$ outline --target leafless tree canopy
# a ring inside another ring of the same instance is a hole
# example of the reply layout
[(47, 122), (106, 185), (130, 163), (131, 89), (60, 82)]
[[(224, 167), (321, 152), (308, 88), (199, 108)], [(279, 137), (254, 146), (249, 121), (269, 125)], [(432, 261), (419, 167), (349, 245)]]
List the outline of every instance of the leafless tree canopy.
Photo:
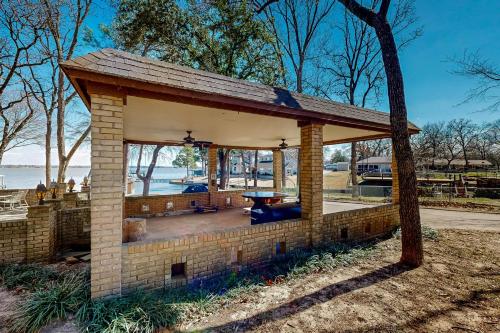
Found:
[(470, 52), (466, 51), (461, 58), (456, 58), (452, 60), (457, 66), (453, 73), (470, 78), (475, 81), (475, 87), (470, 90), (462, 103), (466, 103), (474, 101), (484, 102), (490, 105), (478, 111), (485, 111), (498, 112), (500, 105), (500, 69), (497, 65), (486, 59), (480, 56), (479, 52)]
[(466, 119), (456, 119), (446, 122), (429, 123), (423, 126), (421, 132), (412, 138), (412, 148), (415, 154), (417, 167), (424, 165), (434, 167), (434, 161), (443, 159), (447, 161), (448, 168), (453, 160), (464, 159), (467, 165), (470, 159), (474, 159), (487, 160), (498, 167), (500, 164), (500, 120), (495, 121), (483, 124), (479, 126)]
[(1, 133), (0, 152), (0, 163), (5, 152), (12, 148), (32, 143), (37, 137), (36, 129), (37, 107), (29, 107), (33, 104), (32, 95), (28, 92), (29, 78), (29, 70), (43, 64), (45, 60), (43, 56), (33, 51), (40, 38), (41, 28), (44, 22), (36, 1), (20, 0), (5, 0), (0, 3), (0, 129)]

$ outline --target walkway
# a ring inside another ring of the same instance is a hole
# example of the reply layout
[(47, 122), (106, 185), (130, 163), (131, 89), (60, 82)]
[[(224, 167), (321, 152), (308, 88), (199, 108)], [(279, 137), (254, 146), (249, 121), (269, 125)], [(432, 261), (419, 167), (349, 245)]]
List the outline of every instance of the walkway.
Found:
[[(449, 228), (454, 229), (478, 230), (483, 231), (493, 231), (500, 232), (500, 214), (483, 213), (475, 212), (458, 211), (424, 208), (420, 209), (422, 223), (433, 228), (440, 229)], [(324, 213), (329, 213), (338, 210), (348, 210), (371, 207), (374, 205), (358, 203), (336, 202), (325, 202)]]

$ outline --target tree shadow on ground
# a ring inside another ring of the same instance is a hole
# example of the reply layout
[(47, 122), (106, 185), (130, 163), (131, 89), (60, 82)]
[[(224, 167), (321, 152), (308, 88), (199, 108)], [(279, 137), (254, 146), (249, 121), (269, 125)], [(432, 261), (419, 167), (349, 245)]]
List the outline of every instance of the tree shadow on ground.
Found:
[[(479, 303), (488, 299), (488, 297), (496, 297), (500, 296), (500, 289), (496, 288), (484, 290), (483, 289), (471, 291), (467, 297), (466, 297), (451, 301), (451, 305), (446, 307), (441, 308), (434, 310), (426, 311), (424, 315), (418, 316), (399, 324), (395, 323), (386, 323), (381, 325), (377, 325), (350, 330), (345, 330), (344, 333), (354, 333), (377, 332), (399, 332), (408, 330), (412, 330), (424, 329), (424, 326), (432, 320), (441, 316), (445, 316), (450, 313), (456, 311), (460, 311), (467, 307), (477, 308)], [(470, 328), (459, 326), (455, 326), (453, 327), (461, 331), (480, 332)]]
[(270, 320), (277, 320), (294, 315), (318, 304), (329, 301), (334, 298), (353, 291), (365, 288), (391, 278), (411, 269), (410, 267), (395, 263), (380, 268), (360, 276), (352, 278), (329, 285), (313, 293), (308, 294), (298, 298), (272, 309), (256, 314), (250, 317), (230, 322), (223, 325), (215, 326), (206, 328), (207, 331), (224, 332), (228, 331), (232, 332), (236, 330), (241, 331), (255, 329)]

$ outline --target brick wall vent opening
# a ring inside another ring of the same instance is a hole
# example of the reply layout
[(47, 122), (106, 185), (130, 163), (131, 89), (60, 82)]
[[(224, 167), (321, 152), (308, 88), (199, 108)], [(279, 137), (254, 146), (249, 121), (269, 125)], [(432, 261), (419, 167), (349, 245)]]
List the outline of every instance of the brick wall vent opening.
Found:
[(285, 241), (281, 241), (276, 243), (276, 253), (277, 255), (281, 255), (286, 254), (286, 243)]
[(186, 278), (186, 263), (175, 263), (177, 264), (172, 264), (171, 269), (171, 278), (174, 279)]
[(343, 227), (342, 229), (341, 227), (340, 234), (340, 238), (344, 240), (347, 239), (348, 239), (348, 229), (347, 227)]
[(371, 223), (367, 223), (365, 226), (365, 232), (366, 234), (370, 234), (372, 231), (372, 227)]
[(197, 205), (197, 204), (196, 200), (192, 200), (190, 204), (192, 208), (193, 207), (196, 207)]

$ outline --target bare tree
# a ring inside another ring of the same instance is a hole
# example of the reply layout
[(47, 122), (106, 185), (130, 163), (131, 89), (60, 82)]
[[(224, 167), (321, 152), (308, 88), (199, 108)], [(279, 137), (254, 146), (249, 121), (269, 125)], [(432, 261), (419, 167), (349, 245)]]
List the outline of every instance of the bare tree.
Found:
[(460, 155), (460, 147), (454, 135), (452, 128), (450, 128), (450, 123), (448, 123), (445, 129), (443, 138), (443, 142), (444, 148), (443, 157), (447, 162), (447, 169), (450, 169), (451, 162), (458, 158)]
[[(332, 92), (345, 102), (354, 105), (365, 107), (369, 104), (373, 107), (380, 102), (381, 90), (385, 83), (384, 76), (384, 68), (381, 57), (379, 44), (375, 32), (369, 26), (345, 9), (343, 19), (333, 27), (333, 33), (338, 32), (340, 42), (336, 45), (332, 42), (332, 49), (317, 63), (318, 73), (321, 77), (315, 89), (318, 94), (332, 99)], [(397, 3), (394, 13), (390, 19), (397, 41), (398, 47), (401, 48), (419, 36), (421, 32), (419, 28), (414, 26), (416, 19), (412, 9), (412, 1), (403, 0)], [(351, 177), (353, 186), (357, 185), (356, 165), (357, 157), (357, 142), (351, 142)], [(370, 8), (375, 8), (380, 0), (372, 0)], [(352, 190), (353, 197), (357, 197), (357, 191)], [(323, 44), (328, 45), (328, 41)]]
[(461, 150), (462, 155), (465, 161), (465, 167), (467, 168), (469, 165), (469, 153), (473, 143), (477, 136), (477, 126), (470, 120), (461, 118), (463, 119), (455, 119), (449, 122), (448, 126), (452, 136), (454, 140), (456, 140)]
[(325, 21), (332, 9), (334, 4), (334, 0), (326, 0), (322, 1), (312, 0), (285, 0), (281, 1), (267, 1), (262, 3), (259, 1), (254, 1), (257, 12), (262, 14), (269, 26), (269, 30), (275, 34), (280, 49), (282, 49), (291, 63), (295, 77), (295, 90), (301, 93), (304, 89), (304, 75), (306, 62), (310, 60), (309, 53), (317, 33), (320, 25)]
[(37, 106), (29, 107), (34, 102), (28, 88), (29, 82), (28, 69), (42, 65), (46, 59), (33, 52), (40, 38), (43, 19), (36, 2), (27, 0), (5, 0), (0, 3), (0, 129), (1, 133), (0, 152), (0, 164), (4, 153), (10, 149), (32, 143), (35, 136), (33, 122), (37, 114)]
[[(61, 62), (72, 58), (76, 51), (83, 24), (89, 13), (92, 0), (42, 0), (44, 14), (47, 18), (47, 32), (44, 42), (44, 48), (51, 56), (50, 66), (47, 70), (50, 74), (50, 88), (39, 88), (47, 93), (39, 99), (43, 101), (47, 119), (47, 133), (52, 131), (52, 113), (56, 114), (56, 130), (58, 161), (58, 167), (57, 182), (63, 182), (67, 168), (72, 157), (90, 133), (90, 125), (87, 123), (76, 137), (68, 151), (66, 149), (69, 138), (65, 135), (67, 107), (76, 95), (58, 65)], [(46, 155), (51, 147), (51, 141), (50, 136), (46, 134)], [(50, 161), (46, 166), (50, 171)]]
[(423, 246), (417, 192), (415, 167), (412, 154), (408, 129), (407, 112), (404, 91), (403, 77), (399, 61), (398, 50), (394, 37), (394, 32), (387, 18), (391, 0), (382, 0), (378, 10), (368, 8), (361, 5), (355, 0), (339, 0), (348, 10), (374, 29), (380, 45), (387, 83), (390, 111), (392, 142), (398, 167), (398, 174), (400, 185), (400, 216), (402, 240), (402, 251), (401, 262), (413, 266), (420, 266), (423, 262)]
[(153, 172), (156, 166), (161, 149), (165, 146), (159, 145), (154, 146), (151, 155), (150, 162), (145, 173), (141, 172), (141, 166), (144, 150), (144, 145), (140, 144), (138, 148), (139, 149), (136, 167), (136, 175), (143, 183), (143, 191), (142, 196), (148, 196), (150, 189), (150, 184)]
[(462, 103), (467, 103), (473, 101), (480, 101), (490, 104), (484, 109), (478, 111), (485, 111), (498, 112), (500, 105), (500, 69), (494, 64), (480, 56), (478, 52), (471, 52), (465, 51), (461, 58), (456, 58), (452, 60), (457, 66), (458, 68), (453, 71), (455, 74), (471, 78), (475, 81), (476, 86), (469, 91), (467, 96)]

